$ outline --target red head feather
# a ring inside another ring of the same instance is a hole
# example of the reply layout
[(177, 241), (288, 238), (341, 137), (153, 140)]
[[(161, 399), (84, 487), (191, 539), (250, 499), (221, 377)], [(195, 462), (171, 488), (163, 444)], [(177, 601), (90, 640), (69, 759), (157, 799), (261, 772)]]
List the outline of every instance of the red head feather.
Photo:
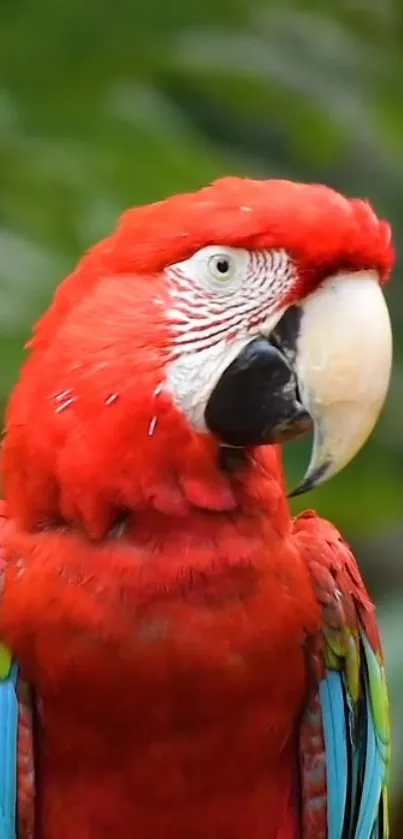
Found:
[(234, 502), (231, 490), (216, 468), (216, 443), (192, 430), (161, 387), (170, 344), (170, 329), (165, 316), (167, 297), (162, 268), (186, 258), (199, 248), (213, 243), (251, 249), (284, 249), (297, 267), (297, 280), (290, 297), (301, 298), (325, 277), (340, 270), (378, 269), (381, 282), (387, 281), (394, 258), (388, 224), (378, 220), (368, 203), (345, 198), (325, 186), (297, 184), (286, 181), (256, 181), (227, 177), (193, 194), (184, 194), (125, 213), (114, 233), (92, 249), (60, 287), (48, 312), (40, 321), (30, 344), (31, 351), (9, 405), (3, 460), (4, 489), (13, 515), (30, 527), (48, 519), (81, 520), (92, 535), (102, 535), (113, 521), (117, 510), (154, 506), (170, 512), (185, 513), (189, 503), (228, 509)]

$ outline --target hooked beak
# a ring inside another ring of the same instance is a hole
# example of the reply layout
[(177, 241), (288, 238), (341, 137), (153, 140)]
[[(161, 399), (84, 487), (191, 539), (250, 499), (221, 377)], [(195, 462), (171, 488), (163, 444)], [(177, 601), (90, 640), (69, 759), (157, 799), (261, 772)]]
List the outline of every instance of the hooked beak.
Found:
[(386, 397), (390, 379), (392, 359), (392, 339), (389, 315), (376, 271), (363, 271), (336, 275), (327, 279), (319, 288), (299, 304), (288, 309), (268, 336), (255, 339), (248, 344), (221, 376), (208, 401), (205, 413), (206, 424), (221, 440), (224, 445), (245, 447), (284, 442), (302, 435), (313, 429), (313, 449), (308, 469), (301, 483), (290, 495), (294, 496), (314, 488), (343, 469), (363, 446), (374, 428)]

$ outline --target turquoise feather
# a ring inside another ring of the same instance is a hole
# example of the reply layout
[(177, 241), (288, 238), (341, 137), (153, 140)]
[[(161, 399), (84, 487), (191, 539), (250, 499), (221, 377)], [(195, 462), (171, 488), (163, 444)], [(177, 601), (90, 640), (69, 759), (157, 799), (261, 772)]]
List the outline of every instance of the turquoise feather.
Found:
[(327, 674), (319, 686), (319, 697), (325, 746), (327, 797), (328, 839), (388, 839), (389, 831), (384, 811), (390, 744), (387, 697), (383, 667), (372, 648), (365, 632), (360, 628), (356, 651), (359, 664), (359, 696), (352, 698), (342, 655), (342, 643), (336, 657), (333, 648), (328, 659)]
[(0, 835), (1, 839), (16, 839), (16, 814), (17, 792), (17, 745), (18, 723), (18, 701), (16, 692), (17, 674), (16, 664), (12, 664), (7, 675), (0, 680)]
[(342, 838), (345, 815), (347, 788), (347, 732), (344, 705), (342, 682), (338, 672), (330, 672), (319, 688), (319, 695), (322, 711), (322, 719), (324, 736), (325, 740), (328, 800), (328, 823), (329, 839), (338, 839)]

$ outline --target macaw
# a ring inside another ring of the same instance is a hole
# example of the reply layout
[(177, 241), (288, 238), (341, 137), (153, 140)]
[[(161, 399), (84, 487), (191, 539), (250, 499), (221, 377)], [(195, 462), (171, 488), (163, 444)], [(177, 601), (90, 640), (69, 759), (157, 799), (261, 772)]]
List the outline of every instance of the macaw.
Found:
[(26, 360), (8, 406), (2, 454), (0, 653), (0, 839), (276, 839), (388, 839), (387, 795), (390, 737), (384, 665), (374, 609), (350, 549), (334, 526), (310, 511), (291, 517), (280, 452), (285, 442), (312, 432), (314, 446), (306, 475), (295, 492), (311, 490), (341, 470), (365, 443), (376, 423), (388, 390), (392, 358), (391, 326), (383, 292), (395, 261), (390, 228), (365, 201), (347, 199), (326, 186), (227, 177), (197, 191), (126, 211), (113, 234), (91, 249), (61, 286), (34, 331)]

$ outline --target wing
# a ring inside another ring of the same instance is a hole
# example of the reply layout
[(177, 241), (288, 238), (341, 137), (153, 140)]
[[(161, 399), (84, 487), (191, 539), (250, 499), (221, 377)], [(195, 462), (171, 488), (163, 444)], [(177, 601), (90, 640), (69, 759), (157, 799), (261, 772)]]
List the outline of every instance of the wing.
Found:
[[(0, 641), (0, 839), (26, 839), (33, 839), (34, 833), (34, 775), (32, 709), (32, 698), (29, 688), (19, 675), (17, 666), (6, 647)], [(1, 542), (8, 521), (4, 504), (0, 499), (0, 580), (5, 571), (5, 559)]]
[(390, 757), (390, 733), (387, 691), (381, 645), (373, 607), (362, 581), (353, 555), (334, 527), (309, 512), (295, 520), (295, 535), (312, 575), (314, 586), (323, 611), (323, 629), (317, 636), (308, 640), (307, 654), (311, 677), (310, 691), (300, 728), (300, 750), (303, 839), (389, 839), (387, 793), (388, 771)]

